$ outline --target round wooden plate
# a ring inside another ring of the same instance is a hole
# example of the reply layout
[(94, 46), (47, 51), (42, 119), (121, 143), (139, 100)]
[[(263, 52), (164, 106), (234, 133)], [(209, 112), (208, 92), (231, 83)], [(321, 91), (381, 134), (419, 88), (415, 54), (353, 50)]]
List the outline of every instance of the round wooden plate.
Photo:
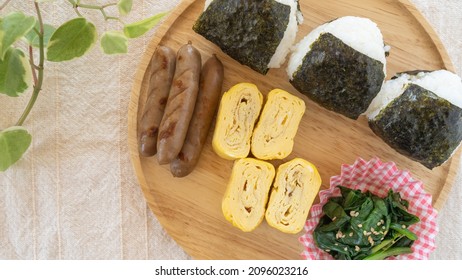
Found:
[[(296, 136), (294, 151), (285, 161), (299, 156), (317, 165), (323, 181), (323, 188), (328, 187), (330, 177), (339, 173), (342, 163), (352, 164), (358, 156), (367, 159), (378, 157), (383, 161), (394, 161), (400, 169), (409, 170), (415, 178), (424, 181), (426, 191), (432, 194), (434, 206), (439, 209), (443, 204), (451, 187), (460, 158), (460, 149), (453, 158), (442, 166), (431, 170), (402, 156), (389, 147), (370, 130), (364, 117), (354, 121), (324, 109), (297, 92), (290, 84), (286, 76), (285, 68), (270, 70), (266, 76), (257, 73), (233, 60), (212, 43), (192, 31), (192, 26), (203, 9), (204, 1), (185, 0), (174, 10), (158, 29), (141, 60), (134, 82), (129, 108), (129, 146), (133, 165), (148, 204), (166, 230), (186, 252), (196, 259), (299, 259), (302, 247), (298, 240), (302, 232), (296, 235), (284, 234), (270, 227), (264, 222), (252, 233), (243, 233), (224, 219), (221, 210), (221, 201), (230, 175), (233, 162), (222, 159), (215, 154), (211, 147), (211, 132), (195, 172), (184, 178), (174, 178), (170, 173), (168, 165), (159, 166), (156, 157), (144, 158), (138, 155), (136, 134), (137, 122), (146, 99), (146, 81), (144, 77), (151, 57), (157, 45), (162, 44), (177, 50), (182, 45), (190, 41), (201, 53), (204, 62), (215, 52), (225, 65), (224, 92), (238, 82), (254, 82), (264, 95), (274, 88), (281, 88), (305, 99), (307, 109)], [(431, 27), (408, 0), (300, 0), (301, 10), (304, 16), (304, 22), (299, 28), (297, 42), (316, 26), (338, 17), (349, 15), (368, 17), (378, 24), (391, 51), (387, 61), (388, 78), (399, 72), (417, 69), (438, 69), (445, 68), (453, 71), (453, 67), (443, 46)], [(276, 167), (283, 161), (272, 161)]]

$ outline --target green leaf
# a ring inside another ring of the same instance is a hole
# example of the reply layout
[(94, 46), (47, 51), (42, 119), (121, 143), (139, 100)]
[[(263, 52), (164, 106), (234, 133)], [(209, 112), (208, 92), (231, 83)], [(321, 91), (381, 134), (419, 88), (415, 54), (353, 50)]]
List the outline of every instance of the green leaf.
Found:
[(133, 23), (124, 26), (124, 34), (129, 38), (135, 38), (143, 35), (144, 34), (157, 24), (164, 16), (168, 14), (168, 12), (164, 12), (155, 15), (152, 17)]
[[(35, 30), (34, 29), (38, 30), (40, 29), (38, 22), (35, 26), (35, 28), (30, 30), (26, 35), (25, 37), (29, 44), (30, 44), (34, 47), (38, 48), (40, 47), (39, 42), (39, 36)], [(44, 24), (44, 44), (45, 48), (46, 48), (52, 35), (56, 29), (56, 28), (51, 25), (47, 24)]]
[(126, 36), (121, 32), (113, 31), (107, 31), (109, 32), (105, 32), (101, 38), (101, 45), (105, 54), (118, 54), (127, 53), (128, 51), (128, 40)]
[(117, 4), (120, 15), (126, 15), (131, 12), (133, 2), (132, 0), (119, 0)]
[(356, 208), (360, 206), (365, 202), (363, 201), (367, 198), (358, 190), (355, 190), (341, 186), (338, 186), (341, 191), (343, 197), (345, 198), (343, 204), (345, 211), (348, 211)]
[(331, 231), (336, 230), (340, 228), (346, 223), (350, 221), (350, 217), (346, 214), (341, 206), (335, 202), (331, 201), (328, 201), (323, 207), (323, 212), (329, 217), (332, 222), (319, 227), (319, 231)]
[(313, 234), (316, 246), (327, 251), (336, 259), (382, 259), (390, 256), (413, 252), (410, 248), (418, 236), (405, 227), (405, 223), (418, 222), (418, 218), (407, 212), (406, 202), (402, 200), (399, 193), (392, 191), (384, 199), (369, 192), (362, 192), (358, 190), (353, 190), (338, 185), (341, 191), (342, 197), (331, 197), (323, 207), (324, 216), (322, 216)]
[(90, 22), (89, 22), (84, 18), (75, 18), (61, 25), (52, 35), (49, 42), (47, 50), (47, 60), (55, 62), (67, 61), (84, 55), (93, 45), (97, 39), (96, 27)]
[(25, 91), (29, 86), (31, 79), (31, 69), (28, 60), (22, 51), (18, 49), (10, 47), (7, 51), (3, 60), (0, 59), (0, 92), (14, 97)]
[(31, 144), (31, 136), (24, 127), (15, 126), (6, 129), (0, 132), (0, 171), (4, 171), (8, 169), (11, 165), (18, 161)]
[(36, 21), (34, 17), (25, 15), (21, 12), (12, 12), (3, 18), (0, 22), (0, 59), (3, 59), (9, 47), (19, 39), (27, 34), (34, 26)]

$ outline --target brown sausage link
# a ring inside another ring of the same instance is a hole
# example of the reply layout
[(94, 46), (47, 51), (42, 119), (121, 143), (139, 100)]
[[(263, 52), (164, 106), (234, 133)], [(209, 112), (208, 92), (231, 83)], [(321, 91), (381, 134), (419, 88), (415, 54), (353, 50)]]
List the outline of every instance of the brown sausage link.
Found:
[(159, 164), (166, 164), (171, 162), (179, 153), (183, 145), (194, 109), (199, 87), (199, 80), (201, 68), (201, 57), (199, 52), (192, 45), (190, 42), (180, 48), (177, 55), (175, 73), (164, 115), (161, 122), (158, 139), (157, 146), (158, 153), (157, 154)]
[(155, 155), (157, 151), (157, 141), (159, 128), (167, 101), (175, 70), (176, 54), (171, 48), (164, 46), (158, 46), (151, 59), (151, 67), (148, 90), (148, 95), (143, 114), (139, 123), (138, 130), (138, 137), (139, 151), (140, 155), (147, 157)]
[(183, 177), (191, 173), (199, 160), (202, 149), (207, 139), (208, 133), (218, 106), (221, 94), (224, 75), (224, 71), (222, 63), (214, 54), (203, 66), (201, 74), (199, 91), (193, 115), (184, 144), (181, 151), (175, 160), (171, 162), (170, 169), (172, 174), (176, 177)]

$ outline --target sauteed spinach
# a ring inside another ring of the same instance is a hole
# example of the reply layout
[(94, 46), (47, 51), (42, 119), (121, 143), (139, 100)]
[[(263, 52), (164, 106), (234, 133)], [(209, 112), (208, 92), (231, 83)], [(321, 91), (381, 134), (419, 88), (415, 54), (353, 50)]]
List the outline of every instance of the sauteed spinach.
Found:
[(385, 198), (381, 198), (369, 192), (363, 192), (342, 186), (337, 186), (341, 191), (341, 197), (332, 197), (323, 207), (324, 215), (317, 226), (313, 234), (316, 245), (330, 254), (336, 259), (344, 260), (349, 259), (381, 259), (402, 254), (412, 253), (411, 246), (418, 236), (407, 228), (420, 221), (418, 217), (409, 213), (407, 209), (409, 205), (408, 201), (402, 199), (399, 193), (390, 190)]

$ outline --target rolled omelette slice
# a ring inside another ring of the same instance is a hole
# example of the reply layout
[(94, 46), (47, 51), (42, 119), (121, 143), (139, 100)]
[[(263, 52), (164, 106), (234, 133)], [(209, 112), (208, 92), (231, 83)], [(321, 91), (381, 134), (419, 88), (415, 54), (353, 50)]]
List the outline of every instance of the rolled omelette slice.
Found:
[(213, 149), (220, 157), (232, 160), (240, 158), (244, 158), (248, 156), (250, 149), (250, 143), (253, 130), (260, 113), (262, 107), (263, 97), (256, 85), (249, 83), (239, 83), (224, 93), (220, 102), (212, 143)]
[(297, 132), (301, 120), (305, 111), (305, 102), (301, 99), (281, 89), (273, 89), (268, 95), (267, 101), (263, 109), (259, 120), (253, 133), (251, 145), (252, 154), (257, 158), (266, 160), (277, 159), (282, 159), (288, 156), (292, 151), (294, 143), (294, 138)]
[(296, 158), (279, 166), (276, 177), (274, 182), (265, 216), (267, 223), (271, 226), (285, 233), (297, 233), (303, 229), (307, 217), (312, 204), (321, 186), (321, 178), (315, 166), (306, 160), (300, 158)]
[(231, 177), (222, 201), (222, 210), (224, 217), (236, 227), (245, 232), (253, 231), (262, 221), (264, 217), (269, 191), (275, 175), (275, 170), (272, 164), (267, 162), (251, 158), (243, 158), (235, 161), (232, 171)]

